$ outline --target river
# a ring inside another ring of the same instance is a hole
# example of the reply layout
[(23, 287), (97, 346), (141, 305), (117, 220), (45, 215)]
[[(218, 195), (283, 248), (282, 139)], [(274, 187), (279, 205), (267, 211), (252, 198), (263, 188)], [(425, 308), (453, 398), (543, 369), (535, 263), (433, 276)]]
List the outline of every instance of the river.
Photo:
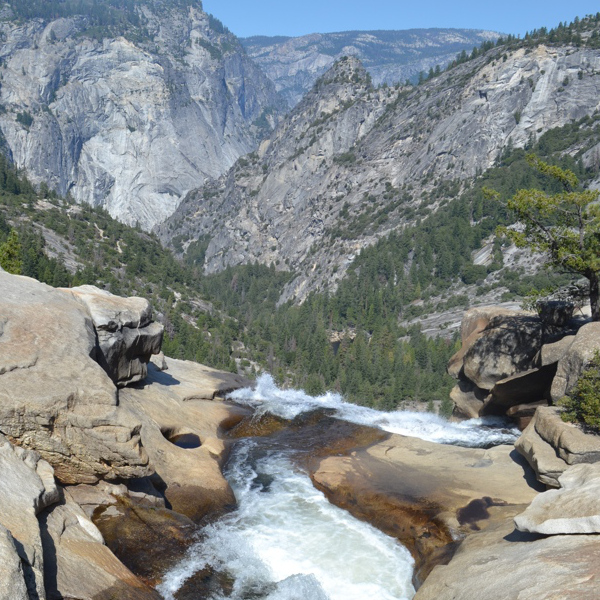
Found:
[[(177, 566), (166, 574), (158, 590), (166, 600), (175, 600), (178, 591), (191, 576), (205, 569), (224, 574), (226, 584), (212, 592), (211, 600), (400, 600), (412, 598), (415, 592), (412, 584), (413, 560), (410, 554), (399, 542), (330, 503), (315, 487), (297, 459), (299, 454), (310, 450), (311, 440), (296, 436), (295, 443), (288, 447), (281, 437), (244, 438), (236, 442), (225, 472), (238, 502), (238, 509), (200, 531), (196, 542)], [(335, 419), (441, 443), (483, 448), (514, 441), (519, 433), (503, 426), (502, 422), (477, 419), (454, 424), (428, 413), (398, 412), (385, 413), (347, 403), (336, 393), (313, 398), (300, 390), (280, 390), (269, 375), (261, 375), (254, 389), (239, 390), (230, 395), (233, 401), (252, 407), (257, 417), (269, 413), (285, 419), (293, 419), (304, 414), (322, 411)]]

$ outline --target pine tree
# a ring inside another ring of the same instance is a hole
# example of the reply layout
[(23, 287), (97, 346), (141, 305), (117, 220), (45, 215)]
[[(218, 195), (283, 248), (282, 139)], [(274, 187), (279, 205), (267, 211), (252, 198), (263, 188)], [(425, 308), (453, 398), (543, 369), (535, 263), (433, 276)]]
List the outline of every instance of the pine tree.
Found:
[(13, 229), (9, 234), (7, 241), (4, 244), (0, 245), (0, 266), (9, 273), (18, 275), (22, 273), (22, 251), (17, 232)]

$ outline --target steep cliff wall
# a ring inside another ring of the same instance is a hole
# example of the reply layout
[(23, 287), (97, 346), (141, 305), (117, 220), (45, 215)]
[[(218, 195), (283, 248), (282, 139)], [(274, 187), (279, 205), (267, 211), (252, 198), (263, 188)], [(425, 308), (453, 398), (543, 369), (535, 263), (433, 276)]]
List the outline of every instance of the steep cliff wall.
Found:
[(142, 3), (136, 8), (142, 27), (124, 32), (127, 37), (114, 37), (91, 29), (88, 16), (76, 16), (52, 20), (35, 19), (17, 20), (5, 9), (0, 27), (1, 45), (0, 128), (16, 166), (24, 168), (35, 183), (46, 182), (62, 194), (70, 193), (78, 201), (104, 206), (121, 221), (150, 228), (173, 212), (183, 193), (202, 184), (207, 177), (219, 177), (239, 156), (251, 151), (274, 122), (283, 104), (272, 84), (248, 58), (236, 39), (196, 6), (155, 9), (154, 5)]

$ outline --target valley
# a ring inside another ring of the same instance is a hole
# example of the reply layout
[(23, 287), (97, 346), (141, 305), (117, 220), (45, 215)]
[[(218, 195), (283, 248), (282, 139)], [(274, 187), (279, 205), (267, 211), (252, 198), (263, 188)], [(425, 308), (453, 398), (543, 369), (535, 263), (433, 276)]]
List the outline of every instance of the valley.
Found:
[[(13, 0), (0, 2), (0, 474), (0, 600), (159, 600), (334, 600), (375, 597), (390, 600), (473, 600), (483, 589), (487, 600), (596, 597), (598, 554), (600, 330), (588, 305), (598, 274), (600, 162), (600, 13), (516, 36), (486, 30), (420, 29), (238, 38), (197, 0)], [(529, 223), (508, 205), (516, 197), (528, 199)], [(559, 268), (566, 252), (573, 268)]]

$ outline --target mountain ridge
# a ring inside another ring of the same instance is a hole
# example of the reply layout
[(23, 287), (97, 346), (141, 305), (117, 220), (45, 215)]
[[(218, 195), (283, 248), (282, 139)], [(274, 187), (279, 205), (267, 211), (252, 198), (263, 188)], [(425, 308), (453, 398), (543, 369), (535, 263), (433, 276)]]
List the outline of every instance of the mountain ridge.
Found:
[(377, 86), (384, 83), (391, 85), (410, 79), (416, 81), (419, 74), (437, 66), (443, 68), (463, 51), (469, 51), (487, 41), (494, 41), (502, 35), (491, 31), (471, 29), (421, 28), (420, 29), (352, 31), (308, 34), (300, 37), (270, 36), (255, 36), (239, 39), (247, 52), (275, 83), (278, 90), (287, 100), (290, 106), (295, 106), (304, 94), (308, 92), (318, 77), (333, 65), (334, 61), (345, 55), (352, 55), (361, 59)]
[[(236, 264), (257, 260), (299, 274), (281, 298), (301, 300), (317, 289), (333, 291), (356, 254), (390, 232), (415, 222), (462, 193), (476, 176), (493, 166), (509, 148), (524, 148), (551, 129), (594, 114), (598, 107), (600, 60), (595, 49), (538, 45), (534, 48), (496, 48), (416, 87), (370, 88), (363, 83), (347, 83), (349, 104), (345, 105), (335, 90), (320, 97), (318, 86), (292, 111), (258, 153), (247, 157), (222, 178), (187, 196), (178, 210), (159, 230), (163, 240), (180, 235), (185, 244), (203, 234), (210, 237), (204, 264), (208, 273)], [(326, 108), (317, 116), (308, 103), (310, 99)], [(589, 164), (593, 153), (590, 149), (584, 158)]]

